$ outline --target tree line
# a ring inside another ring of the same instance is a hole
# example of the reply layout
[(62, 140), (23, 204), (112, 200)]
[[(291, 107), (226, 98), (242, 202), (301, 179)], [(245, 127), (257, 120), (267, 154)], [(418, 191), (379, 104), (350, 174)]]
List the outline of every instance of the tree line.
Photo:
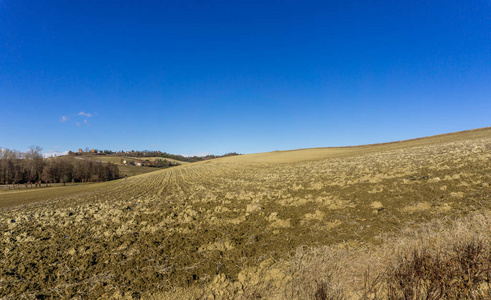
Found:
[(109, 163), (105, 163), (82, 159), (78, 159), (72, 156), (68, 156), (53, 158), (43, 158), (41, 153), (42, 149), (33, 145), (27, 152), (23, 152), (7, 149), (0, 149), (0, 184), (16, 186), (22, 184), (33, 187), (32, 185), (39, 186), (43, 183), (47, 185), (51, 183), (84, 182), (93, 182), (113, 180), (119, 178), (119, 169), (115, 164)]

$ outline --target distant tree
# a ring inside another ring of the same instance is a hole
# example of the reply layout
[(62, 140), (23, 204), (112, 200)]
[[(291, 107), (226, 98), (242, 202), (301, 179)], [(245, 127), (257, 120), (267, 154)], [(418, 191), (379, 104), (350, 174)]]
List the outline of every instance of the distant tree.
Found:
[(47, 187), (48, 185), (48, 184), (52, 182), (52, 170), (50, 165), (45, 165), (43, 169), (43, 170), (41, 178), (43, 182), (44, 181)]
[(16, 152), (8, 149), (0, 149), (0, 182), (3, 184), (9, 185), (13, 180), (14, 165), (16, 158)]
[(41, 153), (42, 148), (35, 146), (30, 146), (27, 152), (24, 157), (24, 161), (27, 169), (26, 172), (26, 177), (27, 182), (35, 183), (36, 185), (40, 184), (42, 171), (43, 171), (44, 163), (43, 157)]

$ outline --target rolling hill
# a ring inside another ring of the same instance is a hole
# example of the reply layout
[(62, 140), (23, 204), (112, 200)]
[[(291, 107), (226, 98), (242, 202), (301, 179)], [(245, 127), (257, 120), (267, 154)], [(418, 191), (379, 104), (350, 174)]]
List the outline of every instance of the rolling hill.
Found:
[[(474, 237), (472, 231), (488, 238), (491, 183), (491, 127), (398, 142), (350, 147), (305, 149), (235, 156), (188, 164), (102, 184), (77, 187), (76, 193), (58, 193), (25, 204), (18, 193), (0, 192), (0, 297), (113, 298), (132, 298), (176, 299), (280, 298), (303, 299), (307, 298), (330, 299), (327, 294), (357, 299), (379, 291), (381, 298), (389, 298), (390, 284), (384, 277), (392, 261), (406, 249), (418, 246), (407, 241), (409, 237), (435, 245), (448, 244), (457, 237)], [(490, 293), (483, 286), (480, 293)], [(367, 267), (374, 275), (367, 275)]]

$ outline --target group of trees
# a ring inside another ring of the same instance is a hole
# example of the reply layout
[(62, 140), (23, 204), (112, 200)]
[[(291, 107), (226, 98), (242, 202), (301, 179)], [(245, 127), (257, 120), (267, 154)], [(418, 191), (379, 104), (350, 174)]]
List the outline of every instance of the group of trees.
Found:
[[(68, 155), (73, 156), (93, 155), (95, 154), (100, 155), (111, 155), (116, 153), (116, 152), (109, 150), (100, 150), (96, 149), (90, 150), (87, 146), (84, 151), (83, 149), (82, 152), (78, 152), (68, 151)], [(92, 151), (94, 152), (91, 152)]]
[(68, 156), (55, 158), (43, 158), (40, 147), (32, 147), (26, 152), (21, 152), (8, 149), (0, 149), (0, 184), (13, 185), (13, 186), (21, 184), (37, 186), (41, 184), (75, 182), (88, 182), (105, 181), (119, 178), (119, 170), (117, 166), (111, 163), (105, 163), (86, 160)]
[(171, 166), (176, 166), (180, 165), (178, 163), (174, 163), (165, 159), (156, 159), (155, 162), (149, 165), (151, 167), (164, 168), (173, 167)]
[(44, 166), (44, 159), (40, 153), (41, 149), (38, 147), (31, 147), (28, 151), (24, 153), (7, 149), (0, 149), (0, 184), (13, 184), (31, 182), (37, 182), (40, 180)]

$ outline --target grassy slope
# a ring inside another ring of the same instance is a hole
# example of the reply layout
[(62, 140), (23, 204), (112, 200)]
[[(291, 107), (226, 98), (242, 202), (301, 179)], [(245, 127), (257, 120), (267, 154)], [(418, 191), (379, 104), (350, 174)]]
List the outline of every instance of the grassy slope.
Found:
[[(192, 291), (199, 296), (210, 293), (220, 297), (253, 297), (254, 293), (291, 287), (292, 279), (288, 270), (288, 259), (300, 249), (330, 247), (355, 249), (376, 247), (402, 229), (432, 220), (457, 218), (476, 211), (490, 208), (491, 156), (491, 128), (475, 130), (401, 142), (353, 147), (308, 149), (237, 156), (190, 164), (132, 177), (101, 189), (89, 188), (84, 193), (25, 207), (4, 208), (0, 214), (0, 247), (5, 250), (0, 258), (0, 295), (18, 296), (40, 293), (53, 296), (68, 283), (67, 296), (83, 295), (92, 296), (155, 292), (166, 289), (169, 294), (159, 294), (165, 298)], [(36, 246), (27, 259), (24, 253), (33, 241)], [(43, 278), (46, 272), (63, 276)]]
[(27, 189), (23, 188), (16, 190), (11, 189), (11, 190), (4, 188), (0, 190), (0, 208), (9, 207), (19, 205), (25, 205), (31, 203), (38, 202), (75, 195), (87, 192), (92, 192), (99, 189), (105, 188), (114, 184), (118, 181), (111, 181), (113, 182), (97, 183), (85, 183), (83, 184), (79, 183), (73, 184), (69, 183), (64, 186), (60, 184), (53, 185), (46, 187), (44, 185), (40, 188), (31, 188)]
[(428, 137), (392, 142), (357, 146), (337, 147), (313, 148), (270, 152), (220, 158), (223, 160), (234, 162), (269, 162), (284, 163), (306, 161), (312, 161), (333, 158), (338, 158), (371, 153), (415, 147), (437, 145), (452, 142), (456, 142), (464, 140), (470, 140), (491, 137), (491, 127), (477, 129), (458, 132), (437, 135)]
[(119, 170), (120, 172), (120, 176), (133, 176), (138, 175), (145, 174), (161, 170), (162, 169), (149, 167), (144, 167), (129, 165), (118, 165)]

